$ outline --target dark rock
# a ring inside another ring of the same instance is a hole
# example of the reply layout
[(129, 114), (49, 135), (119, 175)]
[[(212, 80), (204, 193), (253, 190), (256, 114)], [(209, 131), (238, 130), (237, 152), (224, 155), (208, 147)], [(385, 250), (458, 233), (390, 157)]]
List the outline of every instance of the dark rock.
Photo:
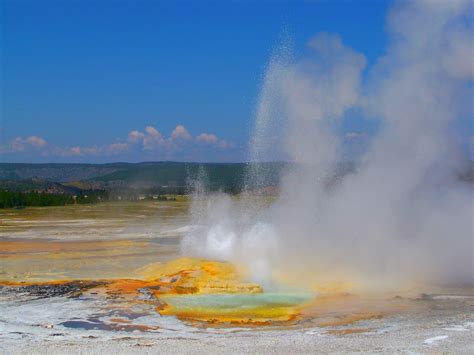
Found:
[(30, 296), (35, 296), (40, 298), (59, 297), (63, 296), (72, 297), (79, 297), (85, 290), (89, 289), (106, 284), (105, 282), (87, 281), (72, 281), (67, 283), (57, 284), (47, 284), (31, 285), (15, 287), (12, 287), (13, 290), (20, 293), (25, 293)]

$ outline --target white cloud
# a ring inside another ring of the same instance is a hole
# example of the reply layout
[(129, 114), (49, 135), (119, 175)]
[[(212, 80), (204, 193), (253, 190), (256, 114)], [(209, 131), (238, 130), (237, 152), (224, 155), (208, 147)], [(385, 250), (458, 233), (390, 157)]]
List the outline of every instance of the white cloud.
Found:
[(161, 135), (157, 136), (152, 136), (148, 135), (143, 139), (143, 143), (142, 145), (143, 149), (148, 150), (154, 150), (161, 146), (166, 146), (167, 142)]
[[(135, 156), (140, 157), (145, 156), (149, 159), (183, 159), (189, 156), (193, 160), (198, 155), (203, 154), (203, 149), (226, 149), (234, 147), (232, 143), (218, 138), (214, 133), (202, 133), (194, 137), (190, 133), (183, 125), (177, 125), (168, 137), (164, 136), (158, 129), (152, 126), (146, 126), (143, 131), (137, 130), (130, 131), (125, 139), (118, 140), (114, 143), (90, 146), (59, 146), (51, 145), (44, 139), (38, 136), (18, 137), (14, 139), (8, 144), (0, 147), (1, 154), (19, 154), (33, 156), (36, 154), (44, 156), (67, 158), (70, 157), (100, 157), (115, 156), (120, 154), (128, 156)], [(206, 155), (212, 154), (212, 151), (206, 151)]]
[(171, 135), (171, 139), (175, 140), (178, 139), (183, 139), (187, 140), (192, 138), (192, 137), (185, 127), (182, 125), (177, 125), (175, 129), (173, 131)]
[(81, 147), (77, 146), (73, 147), (72, 146), (69, 150), (69, 152), (73, 155), (81, 155), (82, 152)]
[(100, 148), (96, 146), (91, 146), (93, 147), (86, 147), (82, 148), (82, 152), (85, 154), (87, 154), (94, 155), (99, 153), (100, 152)]
[(109, 152), (112, 153), (117, 153), (125, 151), (129, 149), (129, 145), (126, 143), (115, 143), (111, 144), (107, 147)]
[(141, 132), (137, 130), (132, 130), (128, 135), (128, 140), (133, 143), (136, 143), (144, 139), (145, 136), (144, 133)]
[(154, 137), (162, 137), (161, 133), (154, 127), (152, 126), (147, 126), (145, 129), (146, 133), (151, 136)]
[(14, 152), (21, 152), (27, 150), (27, 149), (32, 147), (37, 148), (43, 148), (47, 146), (47, 141), (42, 138), (38, 136), (29, 136), (25, 138), (21, 137), (18, 137), (13, 140), (10, 145), (10, 150)]
[(84, 153), (82, 148), (78, 146), (70, 147), (60, 147), (56, 146), (51, 149), (52, 150), (45, 152), (47, 153), (46, 155), (50, 154), (50, 155), (54, 156), (63, 157), (80, 156)]
[(229, 142), (225, 140), (220, 140), (218, 143), (218, 147), (222, 149), (227, 149), (234, 148), (235, 146), (235, 144), (231, 142)]
[(11, 150), (15, 152), (17, 152), (25, 150), (25, 146), (24, 139), (20, 138), (22, 137), (16, 137), (11, 143)]
[[(166, 142), (164, 138), (160, 132), (156, 128), (152, 126), (146, 126), (145, 129), (145, 133), (139, 132), (141, 131), (135, 130), (129, 132), (128, 137), (128, 141), (133, 144), (139, 144), (145, 150), (149, 151), (154, 150), (158, 147), (165, 144)], [(115, 148), (120, 148), (119, 146)]]
[(202, 133), (196, 137), (196, 140), (202, 142), (213, 144), (214, 144), (218, 142), (218, 139), (216, 135), (207, 133)]
[(26, 138), (26, 142), (32, 146), (37, 147), (42, 147), (47, 145), (47, 141), (42, 138), (38, 136), (30, 136)]

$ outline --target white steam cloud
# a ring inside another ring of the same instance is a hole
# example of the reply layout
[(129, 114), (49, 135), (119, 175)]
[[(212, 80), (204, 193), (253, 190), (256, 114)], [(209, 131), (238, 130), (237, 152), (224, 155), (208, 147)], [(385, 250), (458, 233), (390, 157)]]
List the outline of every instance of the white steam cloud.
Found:
[[(386, 55), (368, 72), (367, 81), (361, 80), (366, 63), (363, 55), (344, 45), (338, 35), (320, 34), (309, 41), (309, 54), (301, 59), (294, 59), (287, 45), (273, 56), (266, 71), (258, 108), (255, 132), (251, 142), (251, 160), (260, 161), (284, 158), (293, 164), (281, 179), (279, 198), (266, 209), (251, 208), (257, 201), (249, 195), (237, 202), (226, 196), (197, 197), (193, 205), (193, 213), (200, 228), (185, 237), (182, 244), (183, 252), (232, 261), (248, 266), (257, 280), (269, 280), (277, 274), (301, 275), (301, 280), (315, 282), (334, 279), (347, 279), (364, 286), (382, 287), (419, 282), (446, 283), (473, 282), (472, 187), (459, 181), (456, 174), (464, 162), (453, 136), (453, 124), (466, 113), (463, 102), (473, 78), (472, 4), (468, 1), (422, 1), (397, 2), (388, 16), (389, 46)], [(343, 156), (342, 145), (344, 138), (335, 128), (349, 110), (356, 107), (364, 111), (366, 116), (379, 121), (380, 127), (354, 171), (335, 183), (329, 183)], [(255, 168), (248, 176), (258, 185), (262, 174)]]

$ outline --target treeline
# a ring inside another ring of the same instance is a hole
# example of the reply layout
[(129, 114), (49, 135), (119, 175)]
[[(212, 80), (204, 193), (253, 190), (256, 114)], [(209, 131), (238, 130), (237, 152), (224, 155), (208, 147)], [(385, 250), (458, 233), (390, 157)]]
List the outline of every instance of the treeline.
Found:
[(75, 196), (64, 194), (56, 194), (36, 192), (26, 192), (4, 191), (6, 190), (0, 192), (0, 208), (12, 208), (31, 207), (54, 206), (59, 206), (78, 203), (81, 204), (96, 203), (100, 201), (109, 199), (106, 191), (89, 191)]
[(4, 191), (0, 191), (0, 208), (14, 208), (30, 206), (58, 206), (63, 205), (70, 204), (74, 203), (73, 197), (68, 195), (60, 194), (50, 194), (34, 192), (25, 193), (21, 192)]

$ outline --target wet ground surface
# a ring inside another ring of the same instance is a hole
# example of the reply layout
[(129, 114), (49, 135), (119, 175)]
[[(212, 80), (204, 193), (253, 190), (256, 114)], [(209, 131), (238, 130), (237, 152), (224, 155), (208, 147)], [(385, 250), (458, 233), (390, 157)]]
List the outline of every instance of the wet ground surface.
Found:
[(39, 208), (29, 208), (22, 210), (0, 210), (0, 280), (40, 281), (44, 280), (89, 279), (124, 277), (132, 277), (131, 271), (153, 262), (169, 260), (178, 257), (180, 237), (189, 229), (187, 210), (188, 202), (169, 202), (103, 203), (105, 204)]
[(89, 291), (77, 297), (76, 289), (59, 289), (66, 294), (44, 297), (44, 292), (37, 293), (35, 289), (24, 290), (4, 288), (0, 290), (2, 309), (0, 317), (0, 351), (7, 353), (16, 352), (75, 353), (111, 351), (121, 353), (144, 351), (175, 353), (203, 353), (229, 351), (237, 353), (300, 353), (329, 352), (428, 353), (472, 353), (474, 330), (473, 314), (474, 298), (460, 291), (456, 294), (442, 295), (438, 294), (431, 298), (412, 298), (394, 301), (403, 304), (407, 311), (370, 315), (354, 308), (351, 312), (338, 313), (339, 306), (321, 315), (325, 322), (316, 316), (307, 316), (294, 323), (259, 326), (225, 324), (217, 326), (203, 322), (199, 323), (179, 320), (175, 317), (161, 315), (156, 310), (156, 305), (149, 303), (136, 303), (132, 305), (126, 300), (120, 298), (104, 300), (102, 296)]
[(127, 353), (137, 351), (176, 353), (188, 352), (199, 353), (219, 352), (252, 353), (376, 352), (381, 353), (413, 352), (418, 353), (472, 353), (474, 341), (474, 291), (469, 287), (418, 290), (406, 293), (364, 296), (349, 293), (315, 294), (295, 290), (271, 293), (241, 279), (232, 266), (200, 260), (183, 260), (178, 262), (180, 237), (190, 228), (186, 202), (149, 203), (78, 206), (0, 212), (0, 353), (20, 352), (71, 353), (108, 352)]

